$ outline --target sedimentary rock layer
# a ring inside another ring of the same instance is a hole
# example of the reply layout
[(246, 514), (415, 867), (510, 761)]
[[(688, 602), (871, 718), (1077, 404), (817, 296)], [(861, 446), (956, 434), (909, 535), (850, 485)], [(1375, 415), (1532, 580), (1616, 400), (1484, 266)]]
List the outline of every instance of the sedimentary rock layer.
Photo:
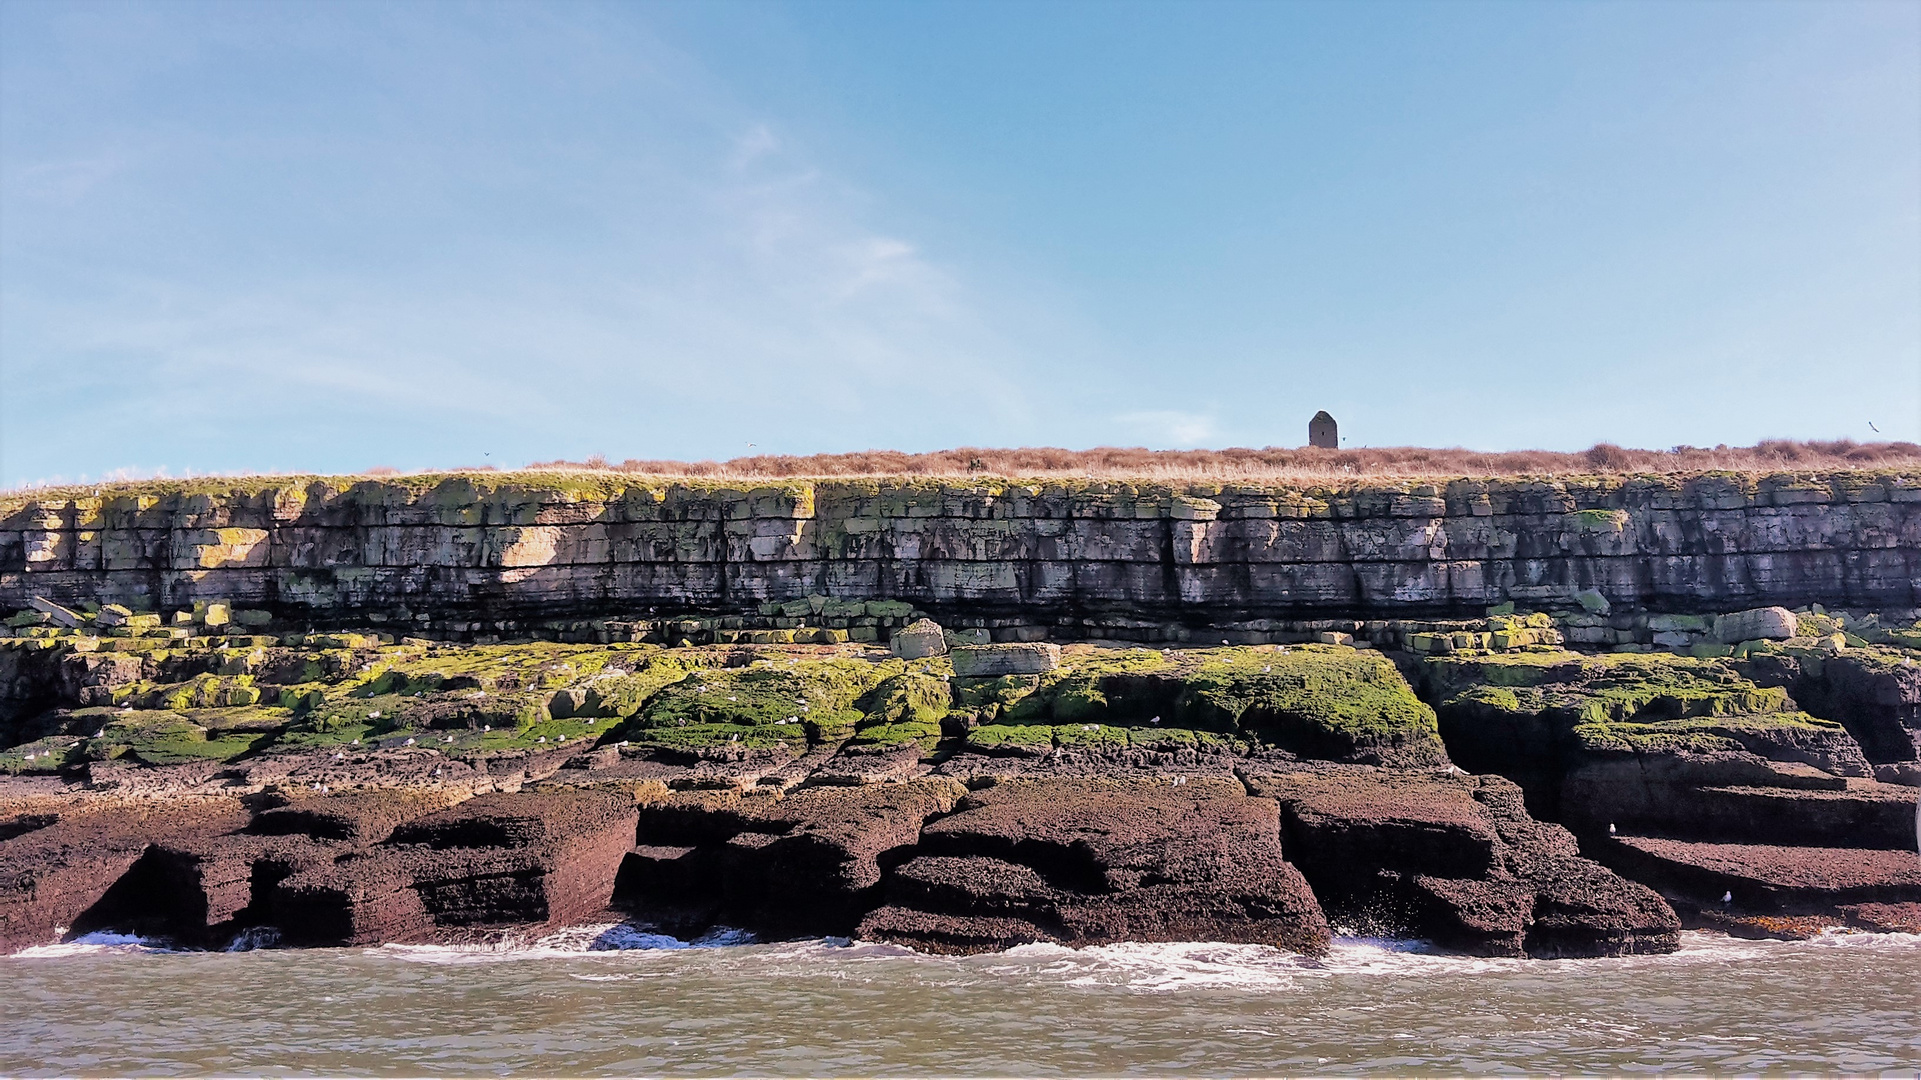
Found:
[(1106, 610), (1200, 622), (1318, 612), (1357, 618), (1464, 611), (1508, 600), (1544, 605), (1592, 588), (1619, 604), (1682, 612), (1811, 602), (1885, 609), (1921, 606), (1921, 475), (1846, 472), (1817, 475), (1723, 475), (1386, 482), (1294, 487), (1039, 482), (791, 481), (754, 487), (557, 474), (429, 476), (381, 480), (259, 479), (10, 496), (0, 506), (0, 607), (22, 607), (34, 594), (68, 602), (123, 600), (147, 609), (218, 596), (325, 623), (359, 612), (557, 616), (643, 610), (730, 610), (813, 595), (843, 599), (902, 598), (931, 609), (1033, 616)]

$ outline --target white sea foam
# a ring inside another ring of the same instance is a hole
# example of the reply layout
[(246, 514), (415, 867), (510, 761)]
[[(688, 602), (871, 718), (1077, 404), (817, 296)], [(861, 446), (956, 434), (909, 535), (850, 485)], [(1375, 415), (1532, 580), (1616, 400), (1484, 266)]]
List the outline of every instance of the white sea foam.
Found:
[(488, 963), (577, 957), (592, 953), (638, 951), (666, 951), (693, 948), (711, 948), (753, 944), (757, 939), (744, 931), (722, 928), (690, 941), (627, 924), (593, 924), (565, 928), (534, 938), (509, 936), (492, 942), (455, 945), (415, 945), (389, 944), (368, 949), (369, 954), (387, 956), (413, 962), (443, 964)]
[(28, 947), (10, 955), (21, 958), (59, 958), (108, 954), (162, 953), (178, 951), (165, 942), (136, 935), (103, 931), (85, 934), (68, 941)]
[(280, 944), (281, 934), (277, 927), (264, 926), (248, 928), (235, 935), (223, 948), (223, 952), (244, 952), (276, 947)]
[(1310, 957), (1266, 946), (1219, 943), (1123, 943), (1075, 949), (1053, 944), (1023, 945), (1004, 952), (960, 959), (925, 957), (930, 963), (959, 963), (966, 970), (999, 978), (1041, 979), (1078, 987), (1122, 987), (1145, 994), (1214, 989), (1273, 991), (1297, 987), (1304, 981), (1340, 976), (1419, 977), (1534, 972), (1543, 974), (1626, 967), (1716, 964), (1779, 957), (1784, 950), (1835, 949), (1903, 950), (1921, 947), (1921, 935), (1832, 932), (1804, 942), (1745, 940), (1718, 933), (1692, 931), (1681, 934), (1681, 950), (1667, 954), (1543, 961), (1529, 959), (1473, 957), (1439, 951), (1426, 942), (1356, 937), (1336, 937), (1325, 956)]

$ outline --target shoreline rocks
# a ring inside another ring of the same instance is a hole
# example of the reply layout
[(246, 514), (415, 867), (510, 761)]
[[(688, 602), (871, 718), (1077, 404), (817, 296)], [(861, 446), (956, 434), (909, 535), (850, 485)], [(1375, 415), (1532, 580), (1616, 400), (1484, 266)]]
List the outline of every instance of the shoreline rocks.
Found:
[[(1206, 939), (1322, 951), (1333, 927), (1424, 939), (1472, 955), (1550, 958), (1672, 951), (1684, 926), (1777, 936), (1921, 925), (1914, 861), (1914, 796), (1916, 725), (1909, 678), (1921, 649), (1859, 617), (1832, 636), (1750, 640), (1723, 655), (1573, 652), (1541, 636), (1501, 643), (1479, 630), (1415, 652), (1332, 643), (1158, 649), (1049, 642), (963, 644), (909, 660), (875, 644), (460, 644), (352, 633), (218, 638), (90, 636), (37, 621), (0, 656), (0, 949), (98, 929), (133, 929), (204, 947), (272, 926), (288, 946), (472, 940), (583, 921), (629, 918), (692, 935), (723, 924), (770, 936), (852, 935), (941, 952), (979, 952), (1023, 943)], [(1842, 617), (1792, 613), (1799, 629), (1830, 630)]]

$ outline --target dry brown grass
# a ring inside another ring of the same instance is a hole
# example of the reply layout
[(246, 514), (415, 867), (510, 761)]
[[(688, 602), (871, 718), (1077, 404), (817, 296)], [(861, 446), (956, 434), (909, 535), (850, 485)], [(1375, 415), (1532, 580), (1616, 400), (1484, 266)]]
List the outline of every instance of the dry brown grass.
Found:
[[(716, 461), (629, 460), (613, 464), (598, 454), (584, 462), (547, 461), (504, 472), (492, 465), (419, 470), (376, 466), (348, 476), (381, 479), (487, 473), (507, 477), (543, 472), (608, 477), (692, 478), (716, 481), (856, 477), (969, 477), (1126, 479), (1170, 483), (1296, 483), (1381, 478), (1677, 474), (1723, 471), (1751, 474), (1869, 469), (1921, 470), (1921, 445), (1905, 442), (1800, 441), (1768, 440), (1751, 447), (1677, 448), (1663, 451), (1628, 449), (1605, 443), (1574, 453), (1543, 451), (1484, 452), (1414, 447), (1337, 450), (1290, 448), (1155, 451), (1142, 448), (962, 448), (919, 454), (885, 451), (801, 456), (767, 455)], [(278, 477), (315, 479), (292, 473), (226, 473), (140, 476), (121, 472), (100, 481), (47, 480), (0, 491), (0, 496), (39, 498), (90, 495), (157, 484), (212, 490), (227, 482)]]
[(1104, 447), (1078, 451), (1050, 447), (1001, 449), (966, 447), (920, 454), (886, 451), (798, 456), (764, 455), (717, 461), (627, 460), (614, 465), (599, 454), (585, 462), (551, 461), (528, 465), (531, 470), (607, 471), (650, 476), (722, 478), (997, 475), (1002, 476), (1240, 480), (1370, 476), (1590, 475), (1600, 473), (1669, 473), (1723, 470), (1744, 472), (1921, 467), (1921, 445), (1907, 442), (1800, 441), (1768, 440), (1751, 447), (1678, 447), (1668, 450), (1636, 450), (1603, 443), (1581, 452), (1522, 451), (1496, 452), (1411, 447), (1332, 450), (1289, 448), (1154, 451), (1143, 448)]

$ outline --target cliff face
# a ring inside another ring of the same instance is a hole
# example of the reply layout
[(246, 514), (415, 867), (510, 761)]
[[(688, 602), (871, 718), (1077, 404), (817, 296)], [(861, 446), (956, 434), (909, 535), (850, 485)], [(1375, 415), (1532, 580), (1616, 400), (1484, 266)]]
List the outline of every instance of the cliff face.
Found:
[(287, 478), (144, 485), (92, 494), (24, 495), (0, 501), (0, 608), (22, 608), (31, 597), (165, 607), (216, 597), (325, 622), (331, 613), (394, 611), (557, 617), (641, 610), (734, 610), (812, 595), (844, 599), (902, 598), (935, 610), (1034, 617), (1112, 610), (1198, 622), (1318, 614), (1357, 618), (1457, 613), (1509, 600), (1540, 606), (1595, 588), (1616, 604), (1670, 611), (1720, 611), (1771, 604), (1901, 609), (1921, 605), (1921, 474), (1840, 472), (1805, 474), (1380, 482), (1297, 488), (1096, 482), (785, 481), (756, 488), (560, 474), (495, 474), (362, 480)]

